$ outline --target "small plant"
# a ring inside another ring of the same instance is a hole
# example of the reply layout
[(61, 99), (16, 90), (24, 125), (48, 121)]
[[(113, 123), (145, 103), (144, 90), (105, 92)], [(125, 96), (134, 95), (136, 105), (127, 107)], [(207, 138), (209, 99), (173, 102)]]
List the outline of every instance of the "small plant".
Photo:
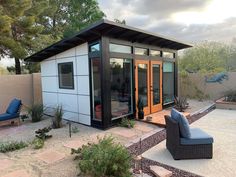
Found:
[(28, 146), (28, 144), (22, 141), (18, 142), (15, 141), (11, 142), (0, 143), (0, 152), (3, 153), (9, 152), (17, 150), (24, 148)]
[(131, 157), (128, 151), (125, 147), (120, 144), (114, 143), (114, 139), (110, 136), (99, 139), (99, 140), (98, 144), (91, 144), (85, 145), (80, 148), (76, 150), (72, 148), (72, 154), (77, 154), (75, 159), (78, 163), (78, 167), (79, 167), (82, 174), (83, 175), (87, 175), (95, 177), (130, 177), (132, 176), (130, 172), (131, 164)]
[(133, 120), (131, 120), (126, 117), (122, 119), (119, 125), (122, 127), (131, 128), (133, 128), (135, 124), (135, 121)]
[(27, 108), (28, 113), (32, 119), (32, 122), (38, 122), (42, 120), (40, 119), (42, 119), (45, 108), (44, 108), (43, 104), (33, 104), (31, 107)]
[(59, 128), (63, 127), (62, 126), (62, 118), (64, 113), (61, 104), (59, 107), (58, 105), (55, 111), (54, 116), (53, 118), (52, 116), (52, 127), (56, 129)]
[(75, 126), (73, 127), (72, 128), (72, 133), (78, 133), (79, 132), (79, 128)]
[(36, 149), (41, 149), (44, 145), (44, 140), (39, 138), (35, 138), (32, 142), (33, 148)]
[(187, 102), (187, 98), (185, 97), (175, 97), (174, 101), (175, 103), (175, 107), (178, 111), (183, 112), (188, 108), (189, 104)]
[(228, 91), (225, 95), (225, 99), (224, 100), (228, 102), (236, 102), (236, 91), (233, 91), (232, 90)]
[(44, 145), (45, 140), (47, 140), (47, 139), (52, 137), (52, 135), (48, 135), (47, 133), (49, 133), (52, 128), (50, 127), (44, 127), (43, 129), (39, 129), (36, 131), (34, 132), (36, 133), (35, 138), (32, 142), (33, 148), (35, 149), (39, 149), (43, 147)]
[(144, 119), (144, 110), (143, 112), (144, 105), (143, 100), (140, 98), (139, 97), (137, 105), (138, 109), (138, 118), (140, 119)]
[(48, 135), (47, 133), (53, 128), (50, 127), (44, 127), (43, 129), (39, 129), (36, 131), (34, 132), (36, 133), (35, 137), (40, 139), (45, 140), (52, 137), (52, 135)]

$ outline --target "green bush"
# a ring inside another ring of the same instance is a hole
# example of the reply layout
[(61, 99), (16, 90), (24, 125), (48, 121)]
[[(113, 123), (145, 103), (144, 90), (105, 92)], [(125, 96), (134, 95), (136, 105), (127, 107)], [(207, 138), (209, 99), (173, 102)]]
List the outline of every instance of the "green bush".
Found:
[(16, 141), (12, 141), (14, 142), (10, 142), (0, 143), (0, 152), (3, 153), (9, 152), (17, 150), (24, 148), (28, 146), (28, 144), (22, 141), (18, 142)]
[(57, 128), (61, 128), (62, 126), (62, 118), (64, 113), (62, 107), (63, 106), (57, 106), (56, 111), (55, 109), (54, 117), (52, 117), (52, 127), (56, 129)]
[(131, 177), (130, 169), (131, 167), (131, 157), (128, 151), (125, 147), (120, 144), (114, 143), (114, 139), (110, 136), (102, 139), (99, 139), (99, 143), (97, 144), (91, 144), (85, 145), (77, 150), (72, 149), (72, 154), (77, 153), (78, 155), (76, 159), (78, 162), (78, 166), (80, 170), (83, 175), (89, 175), (95, 177)]
[(135, 121), (133, 120), (131, 120), (125, 117), (125, 118), (122, 119), (119, 125), (122, 127), (133, 128), (135, 124)]
[(39, 138), (35, 138), (32, 142), (33, 148), (35, 149), (39, 149), (43, 148), (44, 144), (44, 140)]
[(32, 106), (27, 109), (28, 113), (32, 119), (32, 122), (38, 122), (42, 120), (40, 119), (42, 119), (45, 108), (44, 108), (43, 104), (33, 104)]

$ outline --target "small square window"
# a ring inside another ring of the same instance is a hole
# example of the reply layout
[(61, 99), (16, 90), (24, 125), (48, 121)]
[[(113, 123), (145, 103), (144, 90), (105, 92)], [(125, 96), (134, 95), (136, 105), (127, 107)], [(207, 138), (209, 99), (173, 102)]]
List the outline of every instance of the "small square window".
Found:
[(98, 43), (91, 45), (89, 49), (90, 52), (96, 52), (100, 51), (100, 44)]
[(150, 50), (150, 56), (161, 56), (161, 51), (157, 50)]
[(143, 48), (139, 48), (135, 47), (135, 52), (133, 52), (137, 55), (148, 55), (148, 49)]
[(59, 88), (64, 89), (74, 89), (74, 85), (73, 70), (73, 62), (67, 62), (65, 63), (59, 63), (58, 66), (58, 70), (59, 84)]
[(170, 52), (163, 52), (163, 57), (166, 58), (174, 58), (174, 53)]

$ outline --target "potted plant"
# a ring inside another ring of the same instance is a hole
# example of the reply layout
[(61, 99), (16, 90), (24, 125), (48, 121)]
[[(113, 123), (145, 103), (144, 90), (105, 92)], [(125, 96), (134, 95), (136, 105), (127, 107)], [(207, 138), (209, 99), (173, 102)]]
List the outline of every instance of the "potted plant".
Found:
[(143, 101), (140, 97), (138, 100), (137, 108), (138, 106), (138, 118), (140, 119), (144, 119), (144, 111), (143, 110), (144, 106)]

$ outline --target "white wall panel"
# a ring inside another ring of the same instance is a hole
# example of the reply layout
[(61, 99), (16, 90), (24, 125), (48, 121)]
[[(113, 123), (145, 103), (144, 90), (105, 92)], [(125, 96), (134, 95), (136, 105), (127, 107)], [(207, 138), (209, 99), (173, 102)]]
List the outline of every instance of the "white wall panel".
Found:
[(77, 71), (76, 74), (79, 75), (89, 75), (89, 70), (88, 59), (88, 55), (83, 55), (85, 56), (76, 56), (77, 67)]
[(55, 77), (43, 77), (41, 78), (42, 84), (42, 91), (53, 92), (57, 92), (58, 86), (58, 81), (57, 79), (59, 78)]
[(76, 51), (76, 55), (83, 55), (88, 54), (88, 43), (85, 43), (80, 45), (76, 47), (75, 46)]
[(57, 93), (53, 93), (43, 92), (42, 95), (43, 99), (43, 103), (45, 107), (53, 107), (53, 108), (57, 106), (58, 102), (58, 98)]
[(77, 95), (66, 94), (62, 94), (58, 93), (58, 104), (61, 105), (62, 105), (63, 109), (64, 110), (73, 112), (77, 112), (78, 114), (78, 102)]
[(79, 114), (79, 122), (86, 125), (91, 125), (91, 123), (90, 116), (87, 115)]
[(78, 94), (87, 95), (91, 94), (90, 93), (89, 86), (89, 76), (77, 76), (78, 90)]
[(57, 67), (56, 62), (56, 60), (52, 60), (48, 61), (45, 61), (41, 62), (41, 76), (54, 76), (58, 75), (56, 65)]
[(79, 122), (79, 117), (78, 113), (74, 113), (66, 111), (65, 110), (63, 117), (63, 119), (70, 120), (75, 122)]
[(72, 48), (56, 55), (56, 57), (57, 59), (62, 58), (68, 57), (75, 56), (75, 48)]
[(84, 114), (90, 115), (90, 96), (86, 96), (78, 95), (79, 112), (79, 113)]

